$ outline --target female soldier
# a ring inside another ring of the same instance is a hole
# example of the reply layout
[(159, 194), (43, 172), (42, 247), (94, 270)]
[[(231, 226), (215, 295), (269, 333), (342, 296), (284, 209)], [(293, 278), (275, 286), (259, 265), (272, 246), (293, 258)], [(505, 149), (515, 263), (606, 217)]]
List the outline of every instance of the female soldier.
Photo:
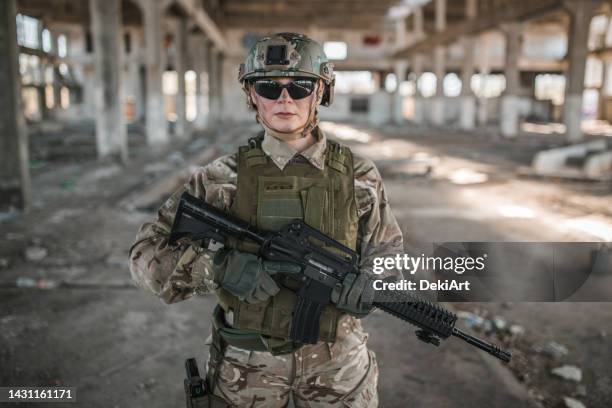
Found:
[[(130, 266), (132, 276), (138, 285), (151, 291), (168, 303), (184, 300), (196, 294), (215, 291), (219, 304), (213, 314), (213, 327), (207, 380), (212, 393), (211, 406), (283, 407), (292, 400), (296, 407), (374, 407), (378, 406), (377, 385), (378, 371), (375, 356), (366, 346), (367, 336), (358, 320), (371, 311), (372, 289), (366, 283), (371, 274), (373, 258), (401, 253), (403, 249), (401, 232), (391, 212), (379, 173), (371, 161), (354, 155), (347, 148), (329, 140), (318, 126), (317, 106), (331, 104), (334, 90), (333, 67), (318, 43), (301, 34), (281, 33), (260, 40), (253, 46), (240, 70), (239, 77), (247, 99), (264, 131), (236, 153), (219, 158), (194, 173), (187, 184), (166, 201), (154, 222), (142, 225), (131, 251)], [(184, 240), (173, 246), (166, 244), (180, 195), (187, 191), (211, 204), (264, 230), (277, 231), (289, 221), (298, 218), (361, 254), (360, 273), (347, 275), (341, 289), (334, 291), (333, 304), (326, 307), (321, 315), (319, 341), (315, 344), (297, 344), (290, 341), (291, 316), (300, 282), (290, 275), (297, 270), (295, 264), (266, 262), (256, 255), (256, 249), (242, 243), (218, 251)], [(395, 280), (397, 276), (378, 276)]]

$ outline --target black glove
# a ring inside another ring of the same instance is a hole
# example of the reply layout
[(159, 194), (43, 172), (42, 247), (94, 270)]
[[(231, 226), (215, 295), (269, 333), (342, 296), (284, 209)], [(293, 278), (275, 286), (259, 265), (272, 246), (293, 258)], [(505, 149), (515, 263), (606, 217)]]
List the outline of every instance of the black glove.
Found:
[(373, 308), (372, 304), (374, 299), (374, 290), (371, 277), (365, 273), (348, 273), (341, 286), (334, 288), (331, 298), (333, 303), (335, 303), (337, 308), (345, 311), (359, 318), (364, 317), (370, 313)]
[(276, 273), (300, 273), (301, 269), (299, 265), (289, 262), (278, 262), (266, 261), (253, 254), (233, 249), (232, 250), (220, 249), (215, 256), (213, 264), (215, 282), (239, 299), (248, 303), (257, 303), (265, 301), (270, 297), (276, 295), (280, 289), (271, 276)]

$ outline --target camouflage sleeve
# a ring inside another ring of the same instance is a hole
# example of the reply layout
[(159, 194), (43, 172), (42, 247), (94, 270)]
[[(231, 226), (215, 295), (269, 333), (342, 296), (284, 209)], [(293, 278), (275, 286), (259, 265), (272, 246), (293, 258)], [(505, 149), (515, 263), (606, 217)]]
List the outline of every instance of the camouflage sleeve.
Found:
[(129, 262), (132, 279), (138, 286), (151, 292), (163, 299), (168, 304), (188, 299), (194, 295), (210, 292), (218, 287), (213, 281), (211, 265), (214, 251), (192, 245), (186, 240), (182, 240), (175, 246), (168, 245), (168, 238), (181, 194), (186, 191), (225, 211), (228, 210), (235, 195), (236, 185), (236, 155), (228, 155), (220, 158), (194, 172), (187, 183), (173, 194), (160, 208), (155, 221), (143, 224), (131, 249)]
[[(380, 173), (372, 161), (355, 155), (354, 160), (355, 190), (357, 209), (359, 220), (358, 248), (361, 258), (361, 268), (371, 274), (374, 259), (378, 257), (392, 257), (403, 252), (403, 239), (401, 230), (391, 210)], [(392, 280), (402, 279), (402, 274), (400, 270), (388, 270), (377, 276), (379, 279)]]

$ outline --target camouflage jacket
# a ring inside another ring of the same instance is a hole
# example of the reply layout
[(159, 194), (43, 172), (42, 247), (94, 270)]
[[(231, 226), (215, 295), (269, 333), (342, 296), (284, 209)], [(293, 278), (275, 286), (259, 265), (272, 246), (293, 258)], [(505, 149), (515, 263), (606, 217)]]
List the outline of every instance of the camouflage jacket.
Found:
[[(139, 287), (149, 290), (169, 304), (187, 299), (195, 294), (201, 294), (216, 290), (217, 284), (213, 281), (212, 260), (214, 254), (212, 250), (185, 244), (173, 247), (167, 244), (169, 234), (180, 196), (184, 190), (225, 211), (229, 210), (235, 196), (237, 180), (236, 153), (219, 158), (194, 172), (187, 183), (170, 197), (161, 207), (155, 220), (142, 226), (130, 251), (130, 270), (133, 279)], [(361, 256), (361, 272), (370, 273), (374, 257), (391, 256), (403, 252), (403, 240), (401, 231), (391, 211), (380, 174), (371, 160), (354, 155), (355, 191), (359, 223), (357, 248)], [(293, 157), (299, 154), (314, 166), (321, 170), (325, 164), (326, 135), (319, 130), (317, 142), (302, 153), (298, 153), (282, 141), (265, 134), (262, 149), (281, 170), (286, 166)], [(395, 270), (376, 276), (394, 280), (401, 277)]]

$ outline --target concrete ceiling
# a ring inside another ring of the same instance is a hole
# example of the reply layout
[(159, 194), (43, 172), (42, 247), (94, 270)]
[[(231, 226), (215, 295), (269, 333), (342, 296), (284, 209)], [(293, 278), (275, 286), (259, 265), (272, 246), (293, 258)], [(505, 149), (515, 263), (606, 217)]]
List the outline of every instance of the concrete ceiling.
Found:
[[(88, 24), (90, 20), (89, 11), (89, 1), (83, 0), (17, 0), (18, 12), (40, 19), (48, 23), (56, 22), (61, 23)], [(142, 25), (142, 15), (138, 6), (129, 0), (122, 0), (122, 16), (123, 24), (136, 25)]]
[[(382, 25), (390, 7), (398, 3), (398, 0), (274, 0), (200, 0), (203, 8), (220, 29), (229, 28), (259, 29), (272, 31), (279, 26), (306, 29), (314, 27), (328, 29), (377, 29)], [(84, 24), (89, 23), (89, 2), (82, 0), (17, 0), (19, 12), (50, 22)], [(122, 18), (124, 24), (137, 25), (142, 24), (142, 17), (139, 7), (130, 0), (122, 0)], [(167, 0), (169, 13), (172, 13), (172, 1)]]
[(374, 29), (381, 26), (390, 7), (396, 4), (399, 0), (337, 0), (333, 1), (327, 0), (225, 0), (220, 2), (223, 19), (221, 26), (231, 28), (237, 28), (273, 30), (278, 27), (294, 27), (298, 29), (306, 29), (312, 27), (342, 29)]

